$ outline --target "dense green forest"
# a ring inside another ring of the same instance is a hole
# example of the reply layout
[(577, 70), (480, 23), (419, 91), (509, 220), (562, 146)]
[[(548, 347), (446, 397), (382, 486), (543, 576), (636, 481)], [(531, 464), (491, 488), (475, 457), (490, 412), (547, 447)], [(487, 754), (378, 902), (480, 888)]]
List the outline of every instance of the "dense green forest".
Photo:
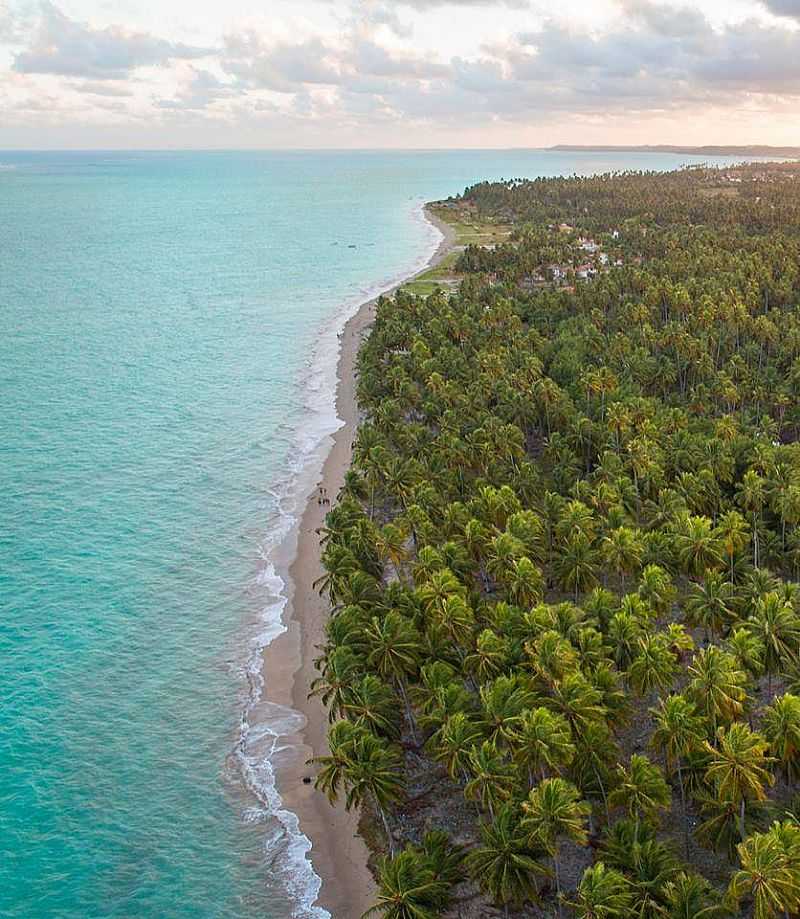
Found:
[(364, 414), (346, 483), (322, 533), (331, 614), (314, 689), (330, 708), (330, 755), (318, 760), (317, 787), (362, 808), (378, 857), (379, 898), (374, 913), (396, 919), (494, 916), (662, 917), (795, 916), (800, 908), (800, 663), (800, 165), (760, 165), (721, 170), (694, 168), (667, 174), (624, 174), (477, 185), (440, 207), (461, 219), (513, 224), (511, 240), (492, 249), (469, 247), (459, 257), (460, 290), (384, 299), (358, 361), (358, 397)]

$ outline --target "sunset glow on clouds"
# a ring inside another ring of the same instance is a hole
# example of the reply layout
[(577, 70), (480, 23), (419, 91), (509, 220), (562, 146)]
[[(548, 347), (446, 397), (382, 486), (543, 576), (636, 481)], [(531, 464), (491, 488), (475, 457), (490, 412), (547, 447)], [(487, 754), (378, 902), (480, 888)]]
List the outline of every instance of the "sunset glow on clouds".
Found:
[(364, 147), (541, 146), (553, 143), (800, 143), (800, 0), (681, 3), (652, 0), (598, 0), (587, 15), (584, 2), (541, 3), (534, 0), (394, 0), (267, 0), (261, 3), (166, 0), (159, 6), (134, 0), (111, 3), (104, 0), (0, 0), (0, 147)]

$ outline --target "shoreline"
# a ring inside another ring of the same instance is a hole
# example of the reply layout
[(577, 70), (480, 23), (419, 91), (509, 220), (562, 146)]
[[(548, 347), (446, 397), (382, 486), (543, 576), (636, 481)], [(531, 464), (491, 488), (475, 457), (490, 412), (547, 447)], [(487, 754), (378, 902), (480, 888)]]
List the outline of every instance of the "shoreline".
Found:
[(317, 698), (307, 699), (309, 683), (318, 674), (313, 663), (324, 640), (324, 629), (328, 614), (327, 603), (312, 586), (322, 572), (319, 539), (315, 531), (322, 526), (329, 507), (321, 506), (316, 499), (321, 487), (332, 501), (336, 499), (350, 465), (351, 446), (359, 420), (355, 394), (355, 365), (358, 349), (374, 318), (375, 305), (380, 296), (390, 295), (409, 281), (439, 264), (454, 249), (455, 231), (425, 208), (422, 214), (443, 236), (425, 267), (362, 304), (345, 325), (339, 340), (335, 408), (341, 425), (333, 434), (320, 474), (303, 499), (304, 507), (300, 520), (275, 553), (277, 567), (288, 575), (285, 579), (287, 600), (283, 615), (286, 630), (262, 650), (263, 701), (287, 706), (304, 716), (305, 725), (295, 733), (281, 736), (281, 751), (274, 764), (276, 787), (285, 808), (298, 816), (300, 830), (312, 844), (307, 856), (322, 884), (314, 907), (325, 909), (335, 919), (358, 919), (374, 903), (375, 883), (367, 864), (371, 853), (358, 831), (359, 811), (346, 812), (341, 801), (334, 808), (313, 785), (314, 769), (306, 764), (309, 758), (327, 753), (328, 712)]

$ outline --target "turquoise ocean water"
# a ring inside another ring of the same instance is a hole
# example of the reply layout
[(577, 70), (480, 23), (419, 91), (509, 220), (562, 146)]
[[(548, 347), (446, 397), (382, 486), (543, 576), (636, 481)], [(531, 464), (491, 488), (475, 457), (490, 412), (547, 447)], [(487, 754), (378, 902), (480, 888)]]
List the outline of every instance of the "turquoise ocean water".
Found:
[(246, 716), (258, 686), (258, 649), (280, 630), (281, 583), (268, 564), (270, 549), (294, 522), (298, 474), (319, 459), (322, 438), (336, 427), (332, 401), (337, 330), (359, 302), (425, 263), (439, 236), (421, 217), (422, 201), (448, 195), (479, 179), (595, 172), (615, 168), (673, 168), (692, 157), (631, 154), (484, 151), (447, 153), (0, 153), (0, 381), (2, 396), (0, 487), (0, 916), (71, 919), (94, 917), (299, 917), (328, 915), (310, 907), (319, 882), (304, 857), (308, 844), (271, 789), (269, 764), (253, 758), (253, 732), (278, 736), (282, 725), (250, 725)]

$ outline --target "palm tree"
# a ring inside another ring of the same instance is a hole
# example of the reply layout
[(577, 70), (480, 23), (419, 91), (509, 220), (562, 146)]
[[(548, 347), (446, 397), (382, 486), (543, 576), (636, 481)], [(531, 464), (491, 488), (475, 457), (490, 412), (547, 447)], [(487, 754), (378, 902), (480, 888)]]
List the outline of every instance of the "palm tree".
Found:
[(527, 771), (529, 787), (533, 785), (533, 776), (536, 772), (544, 779), (546, 769), (557, 770), (570, 764), (575, 752), (569, 724), (563, 716), (540, 706), (523, 712), (516, 728), (511, 737), (512, 757), (519, 766)]
[(779, 515), (781, 523), (781, 551), (785, 552), (786, 546), (786, 533), (787, 523), (795, 527), (800, 520), (800, 487), (796, 484), (791, 484), (781, 493), (775, 496), (775, 508)]
[(746, 674), (750, 680), (757, 680), (764, 672), (764, 658), (765, 650), (761, 641), (748, 628), (740, 627), (732, 630), (725, 643), (725, 648), (733, 655), (739, 666)]
[(526, 685), (521, 675), (509, 676), (501, 675), (490, 683), (480, 687), (480, 696), (484, 717), (484, 724), (490, 740), (497, 744), (508, 744), (516, 729), (522, 713), (533, 704), (534, 695)]
[(723, 565), (723, 548), (720, 538), (714, 530), (710, 519), (703, 516), (684, 515), (678, 520), (675, 536), (675, 545), (679, 562), (683, 570), (690, 576), (701, 577), (709, 570), (716, 570)]
[(668, 808), (671, 800), (670, 790), (660, 769), (646, 757), (639, 754), (632, 754), (628, 769), (618, 766), (618, 786), (610, 793), (609, 800), (611, 806), (625, 806), (634, 822), (634, 842), (638, 842), (641, 819), (654, 819), (660, 809)]
[(621, 592), (625, 593), (625, 581), (626, 575), (635, 573), (641, 566), (643, 553), (643, 547), (641, 539), (636, 531), (626, 526), (621, 526), (610, 531), (601, 541), (601, 553), (604, 560), (621, 579)]
[(766, 708), (763, 715), (762, 727), (772, 753), (783, 768), (787, 782), (796, 780), (800, 775), (800, 697), (787, 693), (774, 699), (771, 705)]
[(462, 659), (467, 655), (465, 649), (472, 647), (475, 627), (475, 619), (472, 609), (465, 599), (459, 595), (451, 595), (446, 598), (433, 616), (428, 628), (434, 627), (440, 629), (442, 634), (452, 643), (458, 654)]
[(391, 563), (399, 580), (403, 581), (403, 566), (408, 556), (407, 545), (408, 536), (403, 527), (395, 523), (387, 523), (376, 533), (375, 547), (381, 559)]
[(689, 838), (685, 788), (682, 767), (683, 758), (693, 751), (702, 748), (706, 731), (703, 718), (697, 714), (696, 705), (683, 695), (676, 694), (661, 700), (658, 708), (650, 710), (655, 722), (655, 729), (651, 738), (651, 744), (663, 754), (668, 768), (676, 767), (679, 785), (684, 833), (684, 846), (687, 860), (689, 856)]
[(309, 697), (319, 696), (323, 704), (328, 707), (329, 722), (342, 716), (349, 689), (359, 675), (361, 662), (358, 655), (348, 645), (340, 645), (333, 648), (324, 660), (321, 675), (311, 681)]
[(677, 593), (669, 575), (661, 566), (652, 563), (645, 566), (641, 574), (638, 589), (639, 596), (658, 614), (664, 614), (668, 612), (674, 600)]
[[(626, 839), (627, 845), (622, 851), (623, 863), (617, 862), (617, 867), (625, 871), (629, 877), (633, 894), (632, 915), (646, 919), (659, 919), (666, 914), (668, 905), (667, 896), (669, 883), (675, 879), (678, 873), (677, 864), (670, 847), (649, 836), (644, 841), (636, 842)], [(614, 825), (614, 829), (628, 821), (623, 820)]]
[(585, 870), (578, 887), (575, 901), (570, 904), (575, 911), (576, 919), (624, 919), (629, 915), (633, 898), (629, 881), (619, 872), (612, 868), (607, 868), (601, 860)]
[(345, 806), (348, 811), (353, 807), (360, 807), (368, 800), (372, 802), (381, 817), (389, 846), (393, 853), (393, 838), (388, 824), (387, 810), (402, 796), (404, 785), (401, 769), (402, 759), (399, 750), (373, 734), (365, 727), (347, 722), (334, 724), (329, 733), (330, 754), (318, 757), (313, 761), (321, 767), (314, 786), (321, 789), (332, 803), (337, 802), (342, 786), (346, 791)]
[(607, 714), (600, 691), (593, 687), (582, 673), (575, 672), (568, 674), (552, 687), (551, 694), (544, 700), (544, 704), (550, 706), (567, 720), (575, 737), (579, 737), (589, 723), (605, 720)]
[(618, 454), (622, 446), (622, 434), (630, 429), (630, 410), (621, 402), (614, 402), (608, 406), (607, 415), (607, 423), (609, 430), (613, 432), (614, 436), (614, 448)]
[(356, 737), (367, 729), (348, 721), (339, 721), (332, 725), (328, 732), (328, 745), (330, 753), (313, 761), (321, 767), (314, 784), (317, 789), (321, 790), (332, 804), (337, 801), (350, 767), (351, 749)]
[(508, 532), (502, 532), (491, 540), (490, 546), (487, 555), (487, 570), (498, 583), (505, 583), (515, 561), (524, 556), (524, 548), (521, 542)]
[(545, 685), (549, 687), (563, 679), (567, 673), (574, 672), (578, 667), (578, 655), (572, 643), (562, 636), (559, 632), (552, 629), (548, 629), (541, 632), (533, 642), (526, 643), (525, 649), (530, 659), (531, 667), (534, 673)]
[(499, 810), (493, 822), (481, 825), (481, 843), (467, 855), (467, 865), (470, 872), (482, 889), (489, 893), (495, 903), (502, 904), (506, 917), (510, 907), (517, 909), (525, 903), (538, 900), (538, 890), (535, 880), (536, 875), (547, 874), (547, 870), (536, 858), (536, 850), (531, 848), (524, 834), (520, 830), (519, 819), (513, 807), (504, 804)]
[(446, 718), (439, 729), (428, 739), (427, 745), (436, 761), (444, 764), (451, 778), (461, 777), (465, 784), (469, 779), (470, 752), (483, 736), (480, 727), (472, 721), (465, 712), (456, 712)]
[(561, 583), (565, 590), (573, 589), (576, 603), (580, 593), (595, 585), (597, 581), (597, 569), (598, 555), (589, 536), (582, 532), (577, 531), (570, 534), (561, 550), (561, 558), (558, 568)]
[(728, 724), (743, 712), (746, 695), (746, 675), (739, 667), (735, 657), (712, 644), (707, 648), (699, 650), (688, 670), (690, 678), (686, 691), (690, 699), (694, 701), (699, 711), (708, 718), (715, 733), (719, 719)]
[(487, 628), (479, 633), (475, 642), (475, 650), (464, 659), (464, 669), (476, 678), (480, 684), (494, 678), (504, 671), (510, 664), (510, 642), (507, 637), (499, 635), (494, 630)]
[[(451, 697), (451, 686), (466, 692), (461, 683), (458, 672), (454, 666), (442, 660), (431, 660), (420, 668), (418, 683), (413, 688), (413, 700), (420, 710), (422, 718), (433, 715), (438, 724), (442, 719), (437, 717), (444, 711), (444, 717), (452, 711), (465, 711), (467, 698), (465, 694), (461, 696), (465, 704), (461, 706), (455, 697)], [(451, 707), (450, 702), (456, 702), (455, 708)]]
[(598, 798), (602, 799), (607, 823), (610, 819), (607, 789), (612, 783), (612, 768), (619, 760), (620, 752), (607, 722), (593, 721), (584, 725), (575, 739), (576, 752), (570, 768), (570, 776), (586, 797)]
[(625, 670), (630, 666), (638, 651), (640, 639), (645, 625), (636, 614), (626, 609), (620, 609), (610, 619), (607, 632), (611, 650), (612, 659), (620, 669)]
[(710, 759), (705, 778), (716, 790), (718, 797), (739, 807), (739, 831), (741, 840), (745, 840), (745, 807), (748, 800), (762, 801), (766, 799), (765, 785), (775, 782), (767, 767), (770, 760), (766, 753), (770, 745), (763, 736), (752, 731), (746, 724), (735, 722), (727, 731), (721, 727), (717, 733), (717, 747), (704, 741), (704, 748)]
[[(739, 806), (727, 800), (720, 799), (712, 788), (710, 792), (698, 789), (694, 795), (699, 804), (702, 821), (696, 828), (695, 836), (700, 844), (715, 851), (725, 853), (729, 861), (733, 861), (736, 845), (740, 842), (739, 821)], [(704, 767), (709, 759), (704, 754), (702, 762)]]
[[(337, 609), (333, 610), (334, 614), (340, 608), (350, 605), (359, 606), (363, 608), (380, 609), (382, 597), (378, 583), (374, 577), (366, 572), (359, 569), (351, 574), (336, 586)], [(333, 593), (330, 597), (333, 601)]]
[(422, 648), (421, 637), (414, 625), (399, 612), (392, 610), (382, 620), (374, 616), (371, 623), (366, 630), (366, 638), (370, 647), (367, 663), (379, 676), (394, 683), (401, 694), (413, 739), (417, 742), (415, 722), (406, 690), (406, 679), (417, 672)]
[(708, 642), (710, 633), (720, 634), (735, 618), (734, 610), (735, 592), (733, 586), (719, 573), (708, 572), (702, 582), (692, 585), (686, 604), (687, 619), (690, 624), (704, 627), (706, 642)]
[(728, 562), (729, 579), (733, 582), (735, 574), (735, 557), (747, 544), (749, 537), (749, 529), (746, 521), (736, 510), (731, 510), (719, 518), (716, 529), (721, 539)]
[(362, 919), (379, 914), (386, 919), (436, 919), (441, 915), (440, 907), (447, 894), (448, 885), (445, 881), (437, 879), (433, 870), (423, 855), (413, 848), (407, 848), (394, 857), (381, 859), (378, 871), (378, 892), (377, 903), (364, 914)]
[(387, 684), (374, 674), (364, 674), (359, 681), (355, 683), (347, 690), (342, 709), (344, 716), (358, 724), (364, 725), (374, 733), (388, 737), (393, 740), (399, 739), (400, 732), (398, 722), (397, 698), (394, 692)]
[(543, 545), (543, 525), (540, 517), (532, 510), (522, 510), (512, 515), (507, 521), (507, 530), (523, 545), (526, 556), (538, 562), (542, 561), (544, 556)]
[(529, 607), (541, 600), (543, 591), (544, 581), (542, 573), (527, 556), (522, 556), (511, 563), (510, 569), (506, 574), (505, 579), (508, 589), (509, 595), (513, 602), (522, 607)]
[(700, 875), (694, 872), (681, 871), (675, 878), (664, 885), (665, 898), (668, 905), (666, 915), (667, 919), (721, 919), (729, 914), (721, 904), (718, 892)]
[(728, 897), (737, 906), (743, 897), (752, 898), (754, 919), (772, 919), (782, 913), (786, 916), (800, 908), (800, 863), (797, 850), (793, 847), (788, 849), (784, 842), (780, 824), (776, 824), (766, 833), (756, 833), (744, 840), (737, 847), (741, 868), (733, 875), (728, 888)]
[(765, 481), (756, 471), (751, 469), (746, 472), (737, 491), (736, 500), (743, 510), (751, 515), (751, 528), (753, 539), (753, 563), (756, 568), (760, 566), (759, 549), (759, 540), (758, 536), (761, 516), (766, 500)]
[(510, 797), (515, 784), (514, 769), (499, 752), (495, 744), (485, 740), (480, 746), (473, 747), (469, 753), (468, 768), (471, 777), (464, 787), (465, 799), (479, 802), (482, 808), (488, 811), (493, 820), (497, 806)]
[[(430, 617), (442, 612), (447, 601), (452, 597), (463, 597), (466, 592), (464, 587), (452, 571), (445, 567), (440, 567), (441, 562), (437, 552), (436, 569), (429, 572), (418, 589), (418, 594), (422, 607)], [(414, 573), (418, 583), (422, 578), (418, 566)]]
[(665, 690), (672, 685), (678, 670), (677, 660), (663, 633), (643, 635), (638, 642), (638, 652), (631, 663), (627, 673), (632, 687), (641, 695), (645, 695), (656, 689)]
[(756, 601), (754, 612), (747, 620), (746, 627), (761, 642), (765, 649), (764, 664), (769, 679), (768, 692), (771, 696), (773, 674), (778, 673), (785, 664), (797, 664), (800, 644), (800, 620), (791, 603), (775, 592), (769, 592)]
[(346, 547), (337, 543), (330, 543), (323, 552), (322, 559), (325, 570), (322, 576), (313, 582), (313, 587), (319, 591), (320, 595), (327, 593), (332, 604), (336, 605), (340, 601), (343, 587), (351, 576), (358, 571), (358, 562), (353, 553)]
[(521, 827), (533, 844), (539, 844), (552, 856), (559, 916), (562, 915), (561, 889), (559, 865), (559, 848), (561, 839), (567, 839), (578, 845), (586, 845), (588, 838), (586, 820), (591, 811), (589, 804), (581, 800), (579, 791), (573, 784), (558, 777), (543, 780), (537, 787), (530, 791), (527, 799), (523, 804), (523, 816)]
[(388, 825), (387, 810), (401, 798), (404, 787), (404, 780), (401, 772), (402, 758), (399, 750), (367, 732), (354, 745), (349, 755), (348, 767), (344, 775), (344, 782), (347, 789), (345, 806), (348, 811), (354, 806), (361, 807), (367, 800), (371, 800), (380, 815), (391, 851), (393, 850), (393, 839)]
[(462, 846), (453, 844), (445, 831), (434, 829), (426, 832), (423, 837), (419, 849), (427, 860), (437, 879), (443, 881), (452, 886), (464, 879), (464, 851)]

